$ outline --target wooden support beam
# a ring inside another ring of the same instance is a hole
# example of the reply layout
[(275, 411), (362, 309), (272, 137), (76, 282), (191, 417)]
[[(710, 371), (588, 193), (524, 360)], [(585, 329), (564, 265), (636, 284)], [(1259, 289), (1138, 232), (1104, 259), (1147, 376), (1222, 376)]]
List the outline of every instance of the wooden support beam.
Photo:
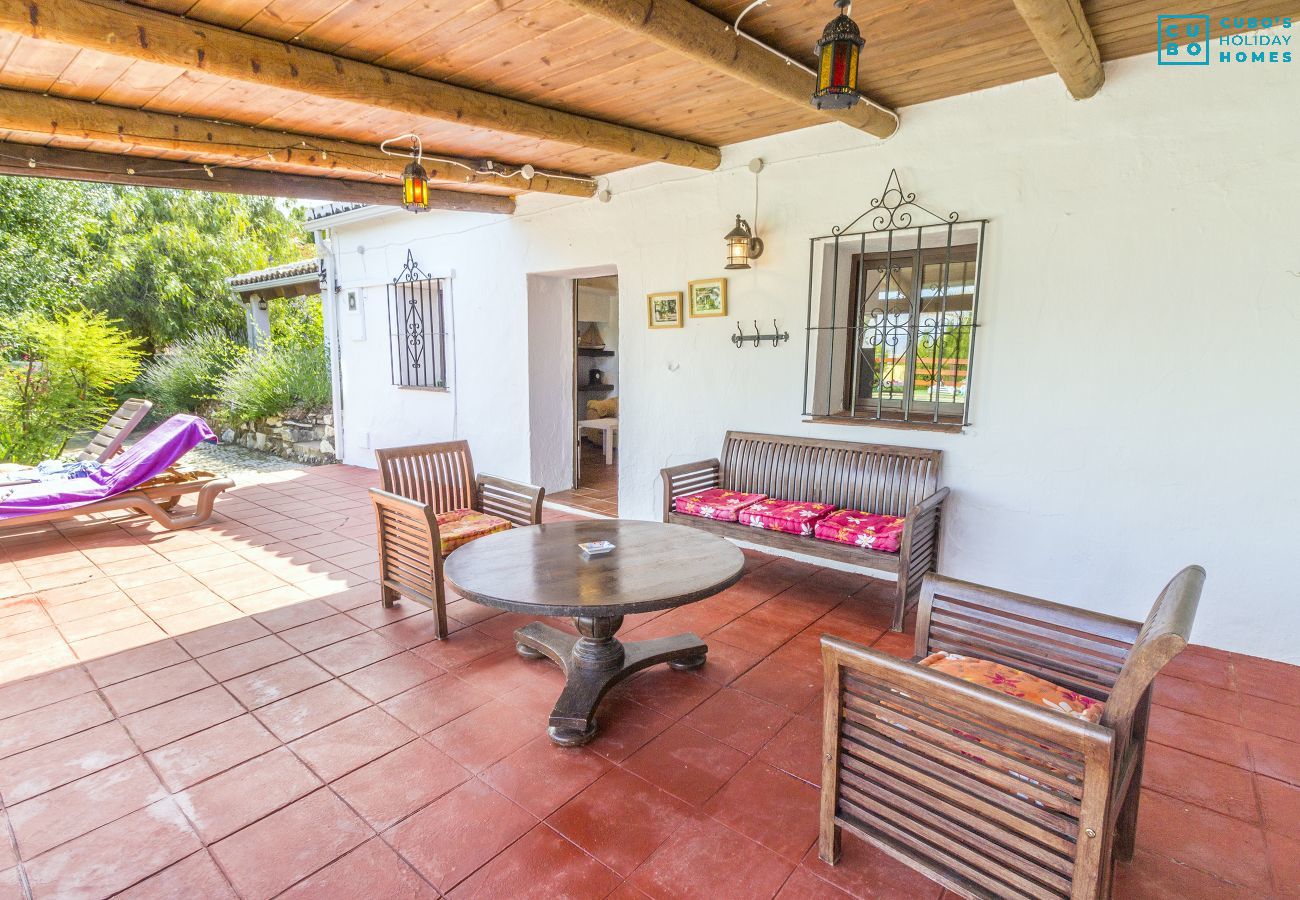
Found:
[(714, 147), (512, 99), (268, 39), (113, 0), (5, 0), (0, 3), (0, 30), (132, 59), (208, 73), (264, 87), (274, 87), (464, 125), (606, 151), (620, 155), (710, 170), (719, 166), (720, 152)]
[[(372, 177), (380, 173), (398, 179), (408, 160), (386, 155), (374, 147), (312, 136), (148, 112), (0, 88), (0, 129), (47, 137), (65, 136), (123, 145), (124, 153), (134, 148), (202, 153), (207, 161), (217, 158), (239, 165), (258, 160), (318, 170), (322, 174)], [(464, 167), (427, 160), (424, 164), (431, 181), (481, 185), (585, 197), (594, 195), (595, 183), (538, 174), (529, 182), (520, 177), (476, 175)]]
[(1075, 99), (1086, 99), (1095, 95), (1104, 83), (1104, 72), (1099, 51), (1079, 0), (1014, 0), (1015, 5), (1047, 57)]
[[(565, 0), (571, 5), (585, 12), (645, 37), (672, 51), (682, 54), (702, 64), (832, 120), (843, 122), (881, 138), (890, 136), (899, 127), (896, 115), (870, 102), (859, 102), (845, 110), (814, 110), (810, 101), (817, 82), (813, 75), (737, 34), (731, 25), (686, 0)], [(827, 3), (828, 19), (833, 10)]]
[[(213, 167), (211, 177), (199, 166), (177, 161), (57, 148), (0, 141), (0, 175), (44, 177), (57, 179), (281, 197), (400, 206), (400, 190), (387, 184), (220, 167)], [(430, 190), (430, 208), (448, 210), (508, 214), (514, 211), (514, 198), (461, 191)]]

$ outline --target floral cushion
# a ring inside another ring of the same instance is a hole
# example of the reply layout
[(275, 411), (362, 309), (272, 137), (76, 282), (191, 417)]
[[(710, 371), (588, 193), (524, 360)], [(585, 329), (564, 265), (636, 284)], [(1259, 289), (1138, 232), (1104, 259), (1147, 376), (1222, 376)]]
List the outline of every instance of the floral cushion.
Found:
[(503, 518), (469, 509), (458, 509), (436, 515), (440, 542), (441, 553), (445, 556), (457, 548), (475, 539), (490, 534), (510, 529), (513, 525)]
[(752, 504), (765, 499), (764, 494), (734, 492), (716, 488), (675, 498), (674, 507), (678, 513), (723, 521), (735, 522), (739, 512)]
[(861, 511), (840, 509), (815, 524), (814, 535), (819, 539), (892, 553), (898, 553), (906, 520), (902, 517), (869, 514)]
[(959, 678), (1035, 704), (1044, 705), (1055, 710), (1085, 721), (1095, 723), (1100, 721), (1104, 706), (1101, 701), (1063, 688), (1053, 683), (1011, 667), (985, 660), (940, 651), (931, 654), (919, 663)]
[(805, 536), (812, 535), (816, 522), (836, 508), (832, 505), (797, 501), (788, 501), (776, 499), (766, 499), (748, 506), (739, 513), (738, 521), (742, 524), (764, 529)]

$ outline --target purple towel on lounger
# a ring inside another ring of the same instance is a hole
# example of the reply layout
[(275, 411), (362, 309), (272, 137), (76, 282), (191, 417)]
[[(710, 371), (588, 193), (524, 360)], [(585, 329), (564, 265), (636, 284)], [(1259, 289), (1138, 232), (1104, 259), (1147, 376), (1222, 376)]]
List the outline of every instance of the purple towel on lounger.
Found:
[(0, 519), (64, 510), (101, 500), (132, 489), (162, 473), (192, 448), (205, 441), (216, 441), (215, 435), (203, 419), (189, 415), (176, 415), (165, 421), (119, 455), (104, 462), (100, 468), (83, 477), (21, 485), (8, 489), (0, 489)]

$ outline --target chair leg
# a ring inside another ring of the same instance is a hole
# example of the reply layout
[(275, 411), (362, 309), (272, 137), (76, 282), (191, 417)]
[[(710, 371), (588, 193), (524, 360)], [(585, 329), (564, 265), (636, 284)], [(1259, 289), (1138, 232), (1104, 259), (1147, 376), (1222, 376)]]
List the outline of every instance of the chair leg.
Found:
[(436, 618), (435, 629), (436, 640), (446, 640), (449, 633), (446, 610), (445, 587), (442, 580), (440, 571), (434, 575), (436, 581), (435, 592), (435, 603), (434, 610)]
[(819, 858), (831, 866), (838, 864), (841, 856), (841, 828), (833, 820), (822, 822), (819, 840)]
[(1128, 862), (1134, 857), (1141, 787), (1143, 760), (1139, 759), (1135, 767), (1132, 779), (1117, 816), (1114, 849), (1115, 858)]
[(904, 584), (900, 581), (895, 598), (893, 620), (891, 626), (892, 632), (902, 632), (904, 628), (904, 623), (908, 607), (908, 603), (906, 591)]
[(400, 595), (397, 590), (385, 586), (381, 586), (381, 598), (382, 606), (389, 608), (393, 607), (396, 603)]

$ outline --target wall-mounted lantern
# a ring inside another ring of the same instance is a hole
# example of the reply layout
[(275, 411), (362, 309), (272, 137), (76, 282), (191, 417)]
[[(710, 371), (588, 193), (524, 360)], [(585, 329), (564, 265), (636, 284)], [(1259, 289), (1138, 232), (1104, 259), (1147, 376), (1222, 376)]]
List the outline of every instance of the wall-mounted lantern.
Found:
[(857, 89), (859, 58), (861, 49), (865, 43), (855, 22), (850, 18), (851, 0), (835, 0), (835, 6), (842, 11), (827, 24), (815, 48), (818, 56), (817, 86), (811, 97), (812, 105), (819, 109), (842, 109), (852, 107), (861, 97)]
[(409, 211), (416, 212), (428, 211), (428, 178), (427, 173), (419, 161), (413, 161), (404, 168), (402, 176), (403, 184), (403, 208)]
[(759, 258), (763, 252), (763, 241), (753, 233), (749, 223), (737, 214), (735, 227), (725, 237), (727, 248), (727, 260), (726, 269), (750, 269), (750, 261)]

